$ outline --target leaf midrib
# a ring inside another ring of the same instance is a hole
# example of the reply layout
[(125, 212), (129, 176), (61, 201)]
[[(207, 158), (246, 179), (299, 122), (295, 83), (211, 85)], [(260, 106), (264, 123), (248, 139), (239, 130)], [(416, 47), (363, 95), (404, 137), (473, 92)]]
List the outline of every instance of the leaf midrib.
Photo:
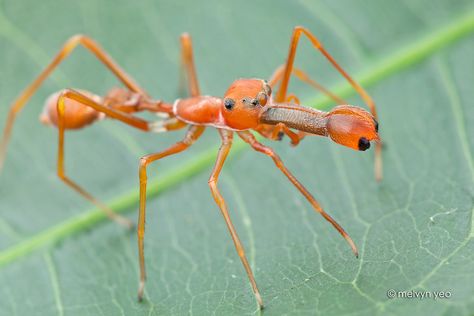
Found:
[[(370, 86), (421, 61), (442, 48), (447, 46), (457, 40), (474, 31), (474, 11), (470, 11), (465, 15), (457, 19), (453, 22), (402, 48), (390, 56), (380, 60), (366, 70), (355, 76), (363, 86)], [(53, 244), (74, 234), (85, 230), (103, 221), (106, 217), (100, 209), (93, 208), (83, 212), (79, 215), (71, 218), (26, 239), (0, 252), (0, 266), (21, 258), (44, 246)], [(152, 198), (199, 173), (214, 162), (217, 146), (213, 146), (213, 148), (204, 152), (190, 161), (160, 176), (150, 179), (146, 197)], [(134, 189), (119, 196), (108, 203), (111, 209), (118, 213), (133, 210), (132, 206), (137, 205), (139, 198), (138, 190)], [(343, 82), (331, 89), (343, 97), (347, 97), (354, 92), (348, 84)], [(318, 104), (318, 108), (326, 108), (331, 104), (331, 100), (322, 96), (311, 100), (308, 104)], [(246, 146), (243, 142), (239, 141), (234, 144), (231, 157), (243, 151)]]

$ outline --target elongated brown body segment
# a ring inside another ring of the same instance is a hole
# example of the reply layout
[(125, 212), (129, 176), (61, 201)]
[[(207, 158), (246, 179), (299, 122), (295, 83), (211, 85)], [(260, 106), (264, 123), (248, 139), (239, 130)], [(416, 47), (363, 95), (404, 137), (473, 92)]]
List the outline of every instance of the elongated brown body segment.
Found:
[(285, 124), (287, 127), (296, 129), (303, 132), (323, 136), (327, 136), (327, 113), (325, 112), (293, 105), (284, 105), (282, 106), (270, 107), (260, 115), (260, 120), (262, 123), (274, 125), (281, 123)]

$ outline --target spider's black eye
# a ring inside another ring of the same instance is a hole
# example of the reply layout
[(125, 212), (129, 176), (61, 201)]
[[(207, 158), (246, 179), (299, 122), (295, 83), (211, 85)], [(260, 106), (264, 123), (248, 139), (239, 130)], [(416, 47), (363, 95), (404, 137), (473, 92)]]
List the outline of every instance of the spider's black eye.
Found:
[(267, 102), (268, 97), (266, 96), (268, 95), (263, 92), (260, 92), (257, 96), (258, 102), (261, 106), (265, 106)]
[(242, 103), (246, 104), (245, 105), (254, 107), (258, 105), (259, 105), (259, 100), (255, 98), (246, 97), (242, 99)]
[(234, 100), (230, 98), (226, 98), (225, 100), (224, 98), (224, 105), (227, 110), (232, 110), (235, 104), (235, 100)]
[(267, 84), (265, 84), (264, 89), (267, 95), (270, 96), (272, 92), (271, 86)]

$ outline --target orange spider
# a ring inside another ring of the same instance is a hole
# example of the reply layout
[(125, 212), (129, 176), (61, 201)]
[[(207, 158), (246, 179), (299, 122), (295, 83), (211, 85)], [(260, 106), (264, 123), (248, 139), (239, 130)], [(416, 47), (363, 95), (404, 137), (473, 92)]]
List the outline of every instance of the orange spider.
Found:
[[(326, 136), (337, 143), (361, 151), (368, 149), (371, 141), (377, 141), (375, 165), (376, 180), (380, 180), (382, 176), (380, 142), (375, 104), (365, 90), (340, 67), (315, 36), (303, 27), (296, 27), (292, 35), (287, 63), (277, 69), (268, 81), (260, 79), (239, 79), (233, 82), (222, 97), (206, 96), (201, 95), (194, 66), (191, 39), (188, 34), (181, 35), (182, 59), (188, 79), (190, 97), (176, 100), (172, 103), (154, 99), (131, 79), (92, 39), (82, 35), (76, 35), (69, 39), (50, 64), (16, 100), (11, 107), (0, 147), (0, 169), (3, 164), (9, 139), (16, 115), (51, 72), (79, 45), (84, 46), (109, 68), (127, 88), (112, 88), (103, 98), (88, 91), (68, 89), (57, 92), (49, 97), (40, 118), (43, 123), (56, 126), (59, 131), (59, 143), (57, 172), (60, 179), (77, 192), (103, 210), (108, 217), (126, 226), (133, 227), (129, 220), (116, 214), (73, 181), (66, 175), (64, 165), (64, 130), (80, 129), (105, 118), (112, 118), (146, 132), (164, 132), (189, 127), (183, 139), (165, 150), (141, 157), (139, 163), (140, 198), (138, 224), (138, 241), (140, 272), (138, 299), (142, 301), (146, 277), (144, 253), (144, 245), (147, 167), (152, 162), (183, 151), (192, 145), (201, 135), (207, 125), (216, 128), (222, 140), (215, 165), (209, 179), (209, 185), (213, 196), (222, 213), (238, 254), (247, 273), (259, 306), (263, 309), (263, 302), (243, 248), (229, 215), (225, 201), (217, 187), (218, 177), (231, 147), (234, 132), (255, 150), (272, 158), (277, 167), (305, 197), (315, 210), (331, 223), (346, 240), (357, 257), (358, 251), (353, 241), (340, 225), (324, 211), (318, 202), (284, 165), (278, 155), (270, 148), (260, 143), (250, 131), (254, 130), (267, 139), (280, 140), (286, 134), (295, 146), (306, 134)], [(297, 47), (301, 35), (305, 35), (311, 42), (349, 82), (370, 108), (371, 113), (361, 108), (350, 105), (311, 79), (302, 71), (293, 67)], [(323, 92), (340, 104), (327, 113), (300, 105), (297, 96), (286, 94), (291, 74)], [(141, 111), (160, 113), (166, 118), (155, 122), (149, 122), (132, 114)], [(279, 81), (280, 85), (275, 94), (271, 92)]]

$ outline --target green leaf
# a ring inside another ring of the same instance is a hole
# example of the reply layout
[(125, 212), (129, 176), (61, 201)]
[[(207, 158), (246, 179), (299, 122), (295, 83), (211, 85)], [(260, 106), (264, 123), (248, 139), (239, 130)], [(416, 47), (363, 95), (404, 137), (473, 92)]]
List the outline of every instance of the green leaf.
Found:
[[(474, 9), (470, 1), (417, 1), (393, 2), (369, 0), (347, 1), (262, 1), (251, 5), (240, 2), (200, 1), (117, 1), (43, 2), (2, 0), (0, 4), (0, 118), (5, 118), (10, 101), (34, 78), (68, 37), (81, 32), (93, 37), (154, 96), (168, 100), (178, 97), (179, 34), (185, 31), (192, 33), (200, 85), (205, 94), (221, 95), (236, 77), (268, 77), (285, 59), (293, 25), (304, 25), (316, 34), (335, 57), (353, 75), (365, 85), (379, 106), (381, 134), (384, 140), (384, 181), (378, 185), (373, 179), (373, 155), (339, 147), (325, 139), (309, 137), (294, 149), (286, 141), (271, 144), (288, 166), (339, 223), (349, 232), (361, 251), (357, 260), (341, 237), (307, 203), (268, 159), (237, 142), (233, 158), (226, 163), (219, 184), (252, 266), (264, 300), (266, 314), (437, 315), (469, 315), (474, 308), (473, 261), (474, 162), (472, 156), (474, 141), (473, 81)], [(77, 87), (103, 93), (118, 82), (81, 48), (68, 59), (27, 105), (17, 121), (4, 170), (0, 176), (0, 315), (76, 315), (259, 314), (254, 297), (223, 220), (206, 185), (218, 145), (217, 133), (210, 128), (190, 151), (151, 165), (146, 242), (148, 277), (145, 303), (136, 303), (138, 267), (135, 235), (123, 230), (62, 184), (55, 174), (57, 131), (39, 125), (37, 118), (44, 99), (51, 93), (65, 87)], [(182, 137), (182, 132), (147, 135), (108, 120), (79, 132), (66, 133), (66, 166), (68, 174), (95, 195), (132, 219), (136, 219), (138, 157), (159, 151)], [(297, 65), (356, 104), (361, 104), (342, 80), (305, 41), (298, 52)], [(326, 107), (332, 104), (295, 80), (289, 88), (309, 104)], [(386, 298), (389, 289), (406, 293), (450, 293), (450, 298)]]

